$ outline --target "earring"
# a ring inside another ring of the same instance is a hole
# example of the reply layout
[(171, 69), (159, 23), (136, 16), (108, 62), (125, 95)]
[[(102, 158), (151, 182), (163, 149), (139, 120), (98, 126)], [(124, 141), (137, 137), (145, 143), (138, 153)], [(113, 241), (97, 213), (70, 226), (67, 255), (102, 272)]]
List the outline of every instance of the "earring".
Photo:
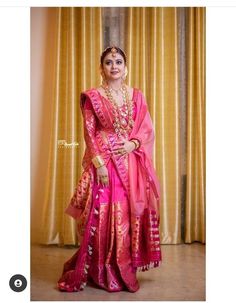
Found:
[(122, 80), (125, 81), (128, 73), (128, 71), (127, 67), (125, 67), (125, 71), (123, 77), (122, 75)]
[(100, 72), (102, 79), (102, 84), (103, 86), (107, 84), (107, 81), (105, 75), (103, 71)]

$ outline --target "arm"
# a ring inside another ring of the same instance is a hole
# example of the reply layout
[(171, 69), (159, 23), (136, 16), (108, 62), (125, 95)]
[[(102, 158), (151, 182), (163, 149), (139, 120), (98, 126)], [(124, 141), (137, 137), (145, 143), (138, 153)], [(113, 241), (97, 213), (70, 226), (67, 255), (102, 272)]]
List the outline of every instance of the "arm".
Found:
[(101, 156), (100, 157), (100, 152), (97, 144), (95, 134), (96, 136), (97, 119), (92, 105), (90, 100), (88, 96), (82, 94), (81, 99), (81, 107), (84, 120), (84, 137), (86, 144), (87, 147), (91, 155), (93, 164), (97, 168), (105, 164), (104, 163), (104, 162)]

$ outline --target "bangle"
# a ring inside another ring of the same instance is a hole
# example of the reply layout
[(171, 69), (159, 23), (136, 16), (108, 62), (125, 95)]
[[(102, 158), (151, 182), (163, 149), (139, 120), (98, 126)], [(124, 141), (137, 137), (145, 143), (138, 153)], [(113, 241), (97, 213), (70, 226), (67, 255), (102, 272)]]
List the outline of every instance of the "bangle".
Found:
[(137, 140), (133, 139), (129, 141), (133, 142), (135, 144), (135, 148), (136, 150), (139, 146), (139, 144)]
[(137, 148), (137, 144), (134, 140), (130, 140), (133, 144), (134, 142), (135, 148), (136, 150)]
[(101, 156), (97, 155), (99, 156), (95, 156), (92, 160), (93, 164), (94, 164), (95, 168), (98, 168), (104, 165), (105, 163)]
[(137, 148), (139, 148), (141, 143), (140, 142), (138, 139), (134, 139), (137, 145)]

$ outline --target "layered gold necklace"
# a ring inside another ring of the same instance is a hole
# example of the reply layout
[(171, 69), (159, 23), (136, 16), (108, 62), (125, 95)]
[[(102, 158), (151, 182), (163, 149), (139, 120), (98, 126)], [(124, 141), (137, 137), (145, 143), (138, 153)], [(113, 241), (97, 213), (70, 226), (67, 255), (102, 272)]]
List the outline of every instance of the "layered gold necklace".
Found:
[[(114, 124), (113, 122), (114, 129), (118, 136), (120, 137), (125, 134), (126, 134), (133, 128), (134, 122), (132, 117), (133, 113), (133, 107), (132, 100), (130, 100), (129, 96), (128, 91), (125, 85), (121, 85), (123, 86), (118, 90), (115, 90), (109, 87), (108, 85), (106, 86), (101, 86), (104, 88), (106, 95), (108, 99), (111, 103), (114, 117)], [(122, 106), (118, 106), (117, 102), (113, 99), (112, 92), (113, 90), (115, 91), (118, 96), (118, 91), (120, 90), (122, 94), (123, 104)], [(125, 120), (127, 116), (128, 120)]]

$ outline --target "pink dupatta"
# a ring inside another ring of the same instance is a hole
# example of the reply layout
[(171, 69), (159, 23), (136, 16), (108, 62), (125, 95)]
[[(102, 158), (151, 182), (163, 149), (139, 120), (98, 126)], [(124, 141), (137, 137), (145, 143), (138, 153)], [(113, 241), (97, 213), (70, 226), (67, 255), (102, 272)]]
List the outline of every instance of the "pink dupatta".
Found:
[(152, 156), (154, 140), (154, 132), (150, 115), (148, 111), (147, 104), (141, 91), (136, 92), (137, 111), (134, 126), (128, 139), (134, 138), (139, 140), (141, 144), (140, 148), (129, 154), (129, 192), (131, 215), (131, 224), (132, 254), (133, 266), (144, 271), (150, 268), (159, 266), (161, 261), (161, 255), (159, 229), (160, 219), (159, 205), (160, 193), (160, 186), (152, 162)]

